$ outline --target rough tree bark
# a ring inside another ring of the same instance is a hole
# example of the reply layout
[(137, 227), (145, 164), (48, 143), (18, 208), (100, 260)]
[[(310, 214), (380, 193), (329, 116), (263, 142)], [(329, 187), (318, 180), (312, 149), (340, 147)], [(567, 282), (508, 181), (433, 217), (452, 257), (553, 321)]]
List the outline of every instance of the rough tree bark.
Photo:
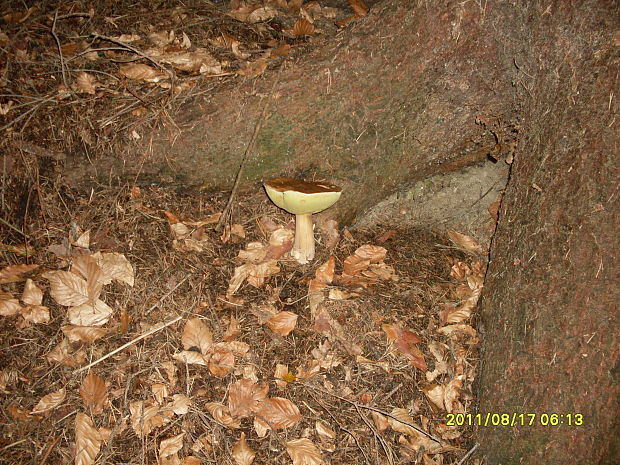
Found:
[[(257, 188), (262, 177), (285, 174), (326, 179), (343, 185), (345, 192), (336, 213), (345, 222), (402, 185), (483, 160), (489, 152), (502, 152), (504, 143), (518, 129), (520, 139), (492, 250), (482, 307), (484, 334), (483, 368), (479, 384), (480, 413), (584, 414), (584, 425), (480, 427), (479, 439), (488, 464), (614, 463), (613, 437), (617, 437), (618, 387), (617, 346), (618, 260), (618, 126), (617, 115), (620, 36), (620, 5), (613, 0), (439, 2), (384, 0), (337, 41), (300, 58), (282, 73), (276, 99), (259, 135), (256, 155), (248, 166), (245, 184)], [(141, 169), (145, 175), (219, 188), (229, 188), (270, 84), (268, 73), (188, 109), (177, 138), (161, 133), (151, 158)]]
[[(618, 214), (620, 167), (618, 160), (620, 133), (616, 119), (619, 70), (620, 16), (618, 2), (587, 1), (583, 2), (555, 2), (539, 7), (538, 2), (521, 3), (513, 19), (522, 26), (511, 34), (523, 48), (513, 50), (522, 73), (519, 79), (523, 106), (521, 136), (493, 245), (482, 308), (484, 327), (484, 362), (480, 384), (480, 413), (534, 413), (538, 415), (533, 426), (479, 428), (479, 439), (491, 463), (513, 464), (570, 463), (607, 464), (618, 463), (618, 377), (617, 312), (619, 299), (618, 264)], [(569, 417), (563, 417), (563, 426), (540, 425), (541, 414), (584, 414), (583, 426), (568, 425)]]

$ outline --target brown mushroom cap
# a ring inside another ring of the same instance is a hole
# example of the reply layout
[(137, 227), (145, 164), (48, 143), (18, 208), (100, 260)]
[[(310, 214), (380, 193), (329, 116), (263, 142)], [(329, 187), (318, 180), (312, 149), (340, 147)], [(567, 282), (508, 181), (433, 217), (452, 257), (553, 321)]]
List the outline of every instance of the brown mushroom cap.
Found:
[(289, 178), (276, 178), (264, 183), (265, 189), (270, 199), (279, 207), (293, 214), (299, 215), (316, 213), (326, 209), (333, 205), (340, 197), (342, 189), (332, 184), (321, 182), (310, 182)]

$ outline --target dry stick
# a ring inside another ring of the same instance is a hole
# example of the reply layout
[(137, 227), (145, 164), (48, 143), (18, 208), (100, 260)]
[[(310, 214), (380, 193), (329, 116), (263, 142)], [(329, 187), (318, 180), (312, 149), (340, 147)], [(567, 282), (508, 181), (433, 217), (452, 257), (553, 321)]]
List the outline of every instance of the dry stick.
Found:
[(463, 465), (465, 462), (473, 453), (479, 446), (479, 445), (477, 442), (462, 458), (457, 464), (458, 465)]
[(441, 441), (429, 433), (428, 433), (419, 427), (409, 422), (405, 421), (386, 411), (367, 405), (360, 404), (343, 397), (336, 394), (320, 388), (308, 384), (300, 383), (300, 385), (305, 387), (319, 391), (331, 396), (335, 397), (352, 405), (356, 407), (369, 410), (374, 411), (383, 415), (391, 418), (405, 425), (409, 426), (421, 434), (438, 443), (441, 444)]
[(109, 353), (103, 356), (97, 360), (89, 364), (74, 371), (73, 374), (76, 374), (89, 369), (126, 348), (155, 333), (175, 323), (183, 318), (183, 316), (179, 316), (174, 319), (164, 324), (160, 325), (137, 337), (132, 340)]
[(255, 143), (257, 135), (261, 128), (264, 121), (271, 98), (279, 81), (280, 75), (285, 63), (284, 61), (280, 66), (272, 87), (269, 94), (266, 98), (262, 111), (257, 122), (253, 133), (242, 158), (231, 193), (225, 208), (216, 225), (215, 229), (219, 230), (226, 221), (230, 213), (235, 196), (240, 184), (241, 178), (247, 161)]
[(66, 89), (69, 90), (69, 87), (67, 79), (66, 74), (64, 59), (61, 45), (58, 37), (55, 31), (57, 21), (58, 17), (58, 10), (56, 9), (51, 29), (51, 34), (55, 41), (57, 46), (60, 59), (61, 70), (63, 82)]

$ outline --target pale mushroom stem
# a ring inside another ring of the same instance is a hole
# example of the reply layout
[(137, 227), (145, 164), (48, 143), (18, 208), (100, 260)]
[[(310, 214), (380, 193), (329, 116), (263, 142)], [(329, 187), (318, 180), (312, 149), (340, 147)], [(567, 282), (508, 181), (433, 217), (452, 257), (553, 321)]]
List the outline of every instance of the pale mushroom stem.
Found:
[(295, 258), (300, 264), (305, 264), (314, 259), (315, 249), (312, 214), (298, 214), (296, 217), (296, 230), (293, 248), (291, 251), (291, 256)]

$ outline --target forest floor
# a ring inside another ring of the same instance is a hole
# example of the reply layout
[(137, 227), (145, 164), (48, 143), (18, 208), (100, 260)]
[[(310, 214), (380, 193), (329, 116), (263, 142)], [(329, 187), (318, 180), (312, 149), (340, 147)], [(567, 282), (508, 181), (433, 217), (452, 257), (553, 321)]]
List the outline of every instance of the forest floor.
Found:
[[(179, 6), (100, 2), (93, 8), (81, 2), (1, 11), (0, 43), (3, 56), (0, 103), (3, 133), (0, 265), (0, 463), (240, 464), (459, 464), (475, 442), (466, 415), (475, 413), (474, 383), (478, 364), (479, 335), (473, 324), (486, 268), (486, 245), (453, 230), (447, 235), (377, 220), (361, 229), (342, 229), (331, 220), (317, 223), (317, 258), (304, 266), (289, 257), (294, 231), (292, 217), (271, 204), (263, 191), (236, 194), (233, 213), (220, 229), (216, 226), (230, 194), (147, 185), (99, 186), (87, 192), (58, 176), (56, 168), (69, 154), (99, 157), (161, 125), (170, 125), (184, 104), (196, 97), (262, 74), (279, 57), (319, 46), (368, 10), (364, 2), (299, 2), (282, 0), (257, 4), (205, 2)], [(481, 463), (471, 456), (466, 463)]]

